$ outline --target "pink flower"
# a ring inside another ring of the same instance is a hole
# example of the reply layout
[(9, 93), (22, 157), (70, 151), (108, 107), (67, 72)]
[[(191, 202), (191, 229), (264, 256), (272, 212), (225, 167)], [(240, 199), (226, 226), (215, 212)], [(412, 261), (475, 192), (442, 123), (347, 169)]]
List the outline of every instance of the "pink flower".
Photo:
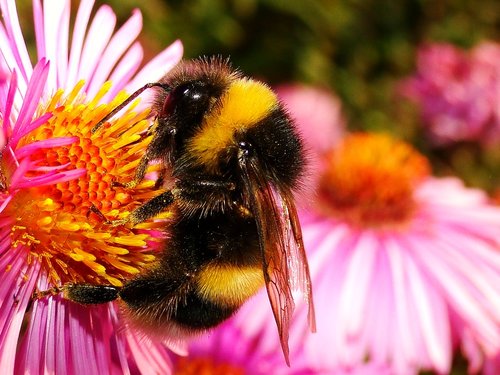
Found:
[(384, 135), (352, 134), (336, 147), (329, 156), (321, 178), (316, 209), (301, 216), (305, 245), (308, 250), (316, 308), (318, 332), (305, 340), (303, 350), (311, 365), (321, 370), (355, 369), (366, 361), (373, 365), (390, 366), (395, 374), (415, 374), (424, 369), (444, 373), (450, 372), (454, 350), (466, 340), (473, 343), (483, 356), (493, 356), (500, 352), (500, 208), (490, 204), (484, 191), (466, 188), (457, 178), (435, 178), (429, 176), (429, 166), (426, 159), (409, 146)]
[(116, 17), (108, 6), (101, 6), (91, 20), (93, 1), (81, 2), (70, 34), (70, 1), (46, 1), (44, 9), (38, 0), (33, 1), (37, 53), (36, 64), (32, 66), (23, 37), (14, 1), (2, 0), (0, 6), (4, 18), (0, 26), (0, 115), (2, 119), (0, 169), (0, 281), (0, 366), (2, 373), (71, 374), (169, 373), (171, 365), (167, 349), (161, 344), (137, 337), (124, 325), (116, 304), (87, 308), (62, 299), (59, 295), (32, 299), (33, 292), (72, 282), (91, 282), (118, 285), (152, 261), (161, 241), (158, 223), (125, 230), (105, 228), (88, 211), (93, 204), (111, 218), (124, 215), (157, 193), (152, 189), (153, 181), (147, 181), (131, 191), (111, 189), (112, 181), (133, 176), (135, 165), (148, 138), (142, 140), (139, 133), (147, 128), (147, 106), (136, 103), (123, 111), (123, 115), (92, 135), (91, 128), (128, 95), (123, 90), (132, 90), (147, 82), (157, 80), (180, 60), (183, 46), (176, 41), (139, 71), (143, 49), (135, 40), (141, 28), (141, 14), (136, 10), (127, 22), (115, 32)]
[(415, 101), (420, 107), (425, 125), (431, 140), (438, 145), (444, 145), (455, 142), (464, 141), (473, 141), (485, 144), (497, 143), (500, 139), (500, 112), (498, 105), (500, 98), (500, 45), (490, 42), (483, 42), (468, 52), (460, 50), (452, 45), (444, 44), (436, 44), (425, 46), (419, 50), (417, 65), (417, 71), (415, 75), (403, 81), (401, 89), (403, 94)]
[(278, 86), (275, 90), (298, 125), (306, 143), (311, 151), (320, 153), (329, 150), (332, 144), (338, 143), (343, 137), (345, 130), (345, 120), (342, 112), (340, 100), (331, 92), (325, 89), (299, 84), (289, 84)]

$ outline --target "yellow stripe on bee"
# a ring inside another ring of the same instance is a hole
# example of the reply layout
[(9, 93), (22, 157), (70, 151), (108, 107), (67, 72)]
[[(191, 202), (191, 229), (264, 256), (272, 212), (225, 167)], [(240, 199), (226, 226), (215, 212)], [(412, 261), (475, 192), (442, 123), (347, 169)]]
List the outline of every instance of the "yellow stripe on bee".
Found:
[(231, 83), (221, 98), (220, 102), (214, 110), (206, 116), (200, 130), (192, 139), (189, 145), (189, 152), (211, 171), (216, 171), (220, 158), (220, 154), (226, 150), (228, 146), (234, 143), (234, 135), (253, 126), (268, 115), (278, 105), (278, 99), (271, 89), (263, 83), (248, 79), (238, 79)]
[(258, 291), (264, 285), (264, 281), (262, 268), (256, 267), (216, 266), (210, 265), (202, 270), (198, 276), (198, 293), (205, 299), (215, 303), (233, 306), (239, 306)]

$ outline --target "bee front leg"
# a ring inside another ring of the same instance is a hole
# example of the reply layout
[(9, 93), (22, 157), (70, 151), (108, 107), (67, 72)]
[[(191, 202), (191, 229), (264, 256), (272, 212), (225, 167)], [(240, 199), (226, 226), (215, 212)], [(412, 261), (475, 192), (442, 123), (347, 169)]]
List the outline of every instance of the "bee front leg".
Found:
[(90, 206), (89, 211), (94, 213), (101, 218), (105, 225), (118, 226), (130, 223), (133, 225), (143, 222), (158, 215), (169, 207), (174, 201), (174, 196), (173, 192), (169, 190), (164, 192), (148, 201), (133, 211), (126, 217), (122, 219), (112, 220), (108, 220), (102, 212), (96, 207), (94, 205)]
[(130, 181), (126, 183), (122, 183), (115, 180), (112, 184), (112, 186), (116, 187), (133, 188), (135, 187), (144, 179), (148, 165), (150, 161), (150, 159), (147, 153), (141, 159), (135, 173), (133, 180)]

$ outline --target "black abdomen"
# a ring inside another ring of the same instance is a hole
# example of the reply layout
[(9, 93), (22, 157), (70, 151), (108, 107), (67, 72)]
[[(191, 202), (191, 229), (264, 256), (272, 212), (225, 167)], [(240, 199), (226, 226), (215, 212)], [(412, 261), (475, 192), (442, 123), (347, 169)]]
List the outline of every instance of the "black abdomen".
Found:
[[(220, 214), (202, 218), (187, 218), (177, 221), (171, 229), (171, 237), (157, 266), (129, 281), (122, 289), (119, 295), (128, 308), (130, 315), (134, 320), (151, 328), (173, 324), (189, 330), (202, 330), (216, 326), (232, 315), (243, 302), (233, 298), (225, 298), (226, 290), (218, 290), (219, 287), (225, 288), (238, 278), (230, 275), (238, 276), (241, 270), (252, 270), (262, 276), (262, 262), (260, 254), (256, 224), (252, 218), (245, 218), (235, 215)], [(218, 269), (224, 270), (224, 282), (220, 285), (211, 281), (218, 278)], [(259, 279), (252, 287), (252, 295), (262, 284)], [(233, 284), (231, 292), (240, 295), (238, 284)], [(240, 293), (247, 298), (248, 291), (243, 288)]]

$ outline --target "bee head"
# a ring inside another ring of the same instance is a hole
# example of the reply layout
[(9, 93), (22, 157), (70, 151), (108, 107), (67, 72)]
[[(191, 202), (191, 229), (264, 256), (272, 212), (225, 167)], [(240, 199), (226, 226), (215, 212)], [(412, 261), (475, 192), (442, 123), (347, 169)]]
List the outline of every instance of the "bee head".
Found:
[(200, 126), (204, 117), (212, 108), (231, 81), (237, 77), (238, 73), (232, 72), (227, 60), (217, 58), (183, 61), (159, 82), (164, 89), (158, 90), (153, 107), (153, 111), (156, 115), (158, 123), (158, 131), (164, 128), (174, 129), (178, 139), (176, 143), (190, 137)]

